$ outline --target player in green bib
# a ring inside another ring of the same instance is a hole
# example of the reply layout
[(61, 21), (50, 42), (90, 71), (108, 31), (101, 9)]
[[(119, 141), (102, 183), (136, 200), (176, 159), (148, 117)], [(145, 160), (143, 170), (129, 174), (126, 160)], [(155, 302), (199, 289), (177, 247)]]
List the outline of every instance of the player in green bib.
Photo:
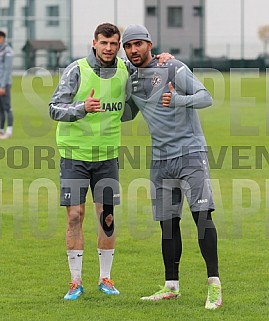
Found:
[(57, 143), (61, 156), (65, 158), (69, 157), (76, 160), (87, 161), (91, 162), (96, 161), (105, 161), (118, 156), (118, 149), (120, 142), (120, 131), (121, 117), (124, 109), (125, 99), (125, 90), (128, 74), (124, 62), (118, 58), (115, 74), (110, 78), (106, 79), (97, 75), (89, 64), (86, 57), (77, 61), (81, 75), (80, 80), (80, 85), (74, 101), (87, 101), (88, 95), (91, 99), (94, 97), (100, 97), (100, 111), (92, 113), (91, 110), (82, 118), (74, 122), (59, 122), (57, 129)]
[(120, 143), (121, 129), (121, 117), (123, 113), (126, 98), (130, 95), (131, 87), (128, 78), (128, 73), (123, 61), (116, 57), (120, 47), (120, 33), (117, 27), (107, 22), (98, 26), (95, 31), (92, 49), (88, 57), (75, 61), (66, 68), (56, 89), (51, 99), (50, 106), (50, 117), (58, 122), (56, 135), (58, 148), (61, 156), (60, 172), (61, 192), (61, 205), (66, 206), (67, 212), (66, 244), (69, 267), (71, 276), (70, 289), (63, 298), (67, 300), (75, 300), (84, 292), (81, 273), (84, 244), (82, 225), (85, 214), (85, 205), (88, 188), (91, 188), (93, 198), (99, 223), (98, 232), (98, 250), (100, 266), (100, 275), (98, 289), (104, 293), (115, 295), (119, 294), (112, 281), (110, 275), (113, 260), (115, 240), (114, 225), (114, 205), (119, 204), (118, 158), (118, 148)]

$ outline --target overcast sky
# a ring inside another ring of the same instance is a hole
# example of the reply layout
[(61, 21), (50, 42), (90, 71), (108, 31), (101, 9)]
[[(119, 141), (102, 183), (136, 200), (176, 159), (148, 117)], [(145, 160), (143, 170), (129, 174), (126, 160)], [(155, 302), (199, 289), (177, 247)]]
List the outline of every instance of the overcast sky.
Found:
[[(254, 58), (263, 51), (263, 44), (258, 35), (258, 28), (264, 25), (269, 25), (269, 0), (206, 0), (206, 53), (210, 56), (215, 56), (226, 55), (232, 58), (239, 58), (244, 52), (244, 58)], [(86, 55), (92, 40), (95, 27), (100, 23), (107, 21), (114, 23), (114, 4), (115, 0), (76, 0), (74, 3), (73, 14), (74, 46), (73, 55), (76, 56)], [(129, 24), (134, 23), (142, 24), (144, 21), (143, 12), (143, 0), (117, 0), (118, 5), (117, 16), (117, 25), (124, 28)], [(242, 10), (241, 5), (242, 1), (244, 4), (244, 42), (243, 51), (241, 45), (242, 41), (241, 14)]]

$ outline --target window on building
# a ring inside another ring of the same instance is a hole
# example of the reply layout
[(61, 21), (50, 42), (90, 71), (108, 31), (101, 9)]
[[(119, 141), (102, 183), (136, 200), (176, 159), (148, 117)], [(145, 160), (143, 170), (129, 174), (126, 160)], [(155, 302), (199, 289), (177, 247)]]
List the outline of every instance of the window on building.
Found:
[(194, 6), (193, 9), (193, 16), (198, 16), (196, 17), (201, 16), (202, 16), (202, 7), (200, 6)]
[(46, 10), (47, 14), (47, 26), (58, 26), (59, 24), (59, 6), (47, 6)]
[[(5, 17), (9, 16), (8, 8), (0, 8), (0, 17)], [(7, 24), (8, 20), (6, 19), (2, 19), (4, 18), (0, 19), (0, 27), (7, 27)]]
[(27, 18), (29, 15), (28, 11), (29, 11), (27, 6), (23, 6), (21, 10), (22, 10), (22, 17), (24, 17), (24, 19), (22, 23), (22, 26), (26, 27), (28, 23)]
[(24, 16), (23, 26), (28, 27), (32, 22), (33, 24), (34, 19), (33, 19), (35, 15), (35, 1), (33, 0), (28, 0), (27, 3), (27, 5), (22, 7), (21, 10), (21, 14), (23, 18)]
[(194, 48), (193, 51), (193, 56), (196, 58), (201, 58), (202, 56), (202, 52), (203, 54), (202, 48)]
[(170, 52), (171, 55), (179, 55), (180, 53), (180, 49), (178, 48), (171, 48), (169, 52)]
[(169, 7), (166, 9), (168, 9), (167, 13), (168, 27), (174, 27), (179, 28), (183, 26), (183, 8), (181, 7)]
[(156, 16), (157, 14), (157, 8), (154, 6), (149, 6), (146, 8), (146, 12), (147, 16)]

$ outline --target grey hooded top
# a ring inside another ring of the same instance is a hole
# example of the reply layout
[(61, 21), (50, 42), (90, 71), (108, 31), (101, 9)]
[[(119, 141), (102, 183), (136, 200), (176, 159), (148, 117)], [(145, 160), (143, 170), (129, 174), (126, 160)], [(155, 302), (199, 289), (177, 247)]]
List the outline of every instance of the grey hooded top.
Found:
[[(146, 68), (134, 68), (133, 64), (127, 63), (132, 81), (132, 95), (130, 100), (128, 101), (129, 109), (126, 109), (123, 119), (125, 121), (134, 118), (139, 110), (147, 123), (152, 140), (152, 160), (162, 160), (169, 159), (199, 151), (207, 151), (206, 143), (199, 119), (197, 110), (212, 105), (212, 97), (201, 82), (197, 79), (186, 65), (175, 59), (170, 60), (165, 64), (159, 67), (157, 57), (153, 58)], [(172, 94), (172, 98), (170, 107), (164, 107), (162, 104), (162, 93), (169, 92), (168, 83), (171, 81), (176, 90)]]
[(0, 45), (0, 88), (6, 88), (7, 85), (11, 85), (12, 81), (12, 70), (13, 56), (14, 54), (12, 49), (6, 41), (1, 44)]

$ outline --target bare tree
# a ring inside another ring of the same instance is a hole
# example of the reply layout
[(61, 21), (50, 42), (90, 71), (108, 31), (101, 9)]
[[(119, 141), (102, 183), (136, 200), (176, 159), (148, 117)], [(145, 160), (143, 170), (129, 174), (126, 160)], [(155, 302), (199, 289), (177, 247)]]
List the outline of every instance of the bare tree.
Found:
[(258, 33), (261, 40), (263, 41), (264, 45), (264, 56), (268, 55), (267, 54), (267, 48), (269, 40), (269, 25), (263, 25), (265, 26), (261, 26), (258, 30)]

